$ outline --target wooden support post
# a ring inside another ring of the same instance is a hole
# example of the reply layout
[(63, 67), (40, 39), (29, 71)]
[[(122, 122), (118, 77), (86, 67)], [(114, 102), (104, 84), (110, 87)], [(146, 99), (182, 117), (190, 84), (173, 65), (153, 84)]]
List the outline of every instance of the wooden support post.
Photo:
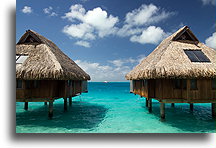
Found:
[(25, 102), (24, 105), (24, 109), (27, 110), (28, 110), (28, 102)]
[(190, 103), (190, 109), (192, 112), (194, 108), (193, 103)]
[(175, 104), (173, 103), (171, 103), (171, 107), (175, 107)]
[(160, 103), (160, 112), (161, 120), (164, 120), (165, 118), (165, 103)]
[(215, 118), (216, 118), (216, 103), (212, 103), (212, 117)]
[(148, 109), (151, 114), (152, 111), (152, 99), (149, 99), (148, 102)]
[(69, 106), (72, 106), (72, 97), (69, 97)]
[(49, 111), (48, 115), (51, 120), (53, 116), (53, 100), (50, 100), (49, 103)]
[(64, 98), (64, 111), (67, 111), (67, 98)]
[(146, 107), (148, 107), (148, 98), (146, 98)]
[(47, 102), (44, 102), (44, 105), (47, 105)]

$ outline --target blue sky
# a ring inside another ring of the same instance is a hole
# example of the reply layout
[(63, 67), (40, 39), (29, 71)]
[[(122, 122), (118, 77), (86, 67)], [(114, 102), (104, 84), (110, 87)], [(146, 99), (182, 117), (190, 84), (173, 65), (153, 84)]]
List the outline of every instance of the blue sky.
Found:
[(201, 42), (205, 43), (209, 46), (216, 48), (215, 17), (215, 0), (128, 0), (53, 0), (17, 0), (16, 17), (16, 40), (18, 41), (26, 29), (31, 29), (53, 41), (58, 47), (72, 59), (90, 75), (93, 81), (126, 81), (124, 75), (131, 70), (144, 58), (149, 55), (162, 40), (179, 29), (181, 26), (188, 25)]

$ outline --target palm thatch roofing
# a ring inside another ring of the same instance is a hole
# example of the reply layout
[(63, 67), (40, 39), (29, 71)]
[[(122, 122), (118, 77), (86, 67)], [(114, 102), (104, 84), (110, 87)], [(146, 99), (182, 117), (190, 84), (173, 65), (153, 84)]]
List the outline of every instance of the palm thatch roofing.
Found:
[(18, 79), (29, 80), (90, 80), (90, 76), (84, 71), (72, 60), (66, 55), (51, 41), (39, 34), (31, 30), (27, 30), (26, 32), (20, 39), (16, 45), (16, 55), (26, 55), (29, 57), (22, 63), (17, 63), (16, 66), (16, 78)]
[[(129, 80), (151, 79), (170, 78), (216, 78), (216, 51), (200, 42), (188, 27), (184, 26), (176, 32), (161, 42), (158, 47), (139, 64), (131, 71), (124, 77)], [(192, 62), (186, 54), (185, 50), (193, 51), (194, 50), (201, 50), (204, 54), (211, 62)]]

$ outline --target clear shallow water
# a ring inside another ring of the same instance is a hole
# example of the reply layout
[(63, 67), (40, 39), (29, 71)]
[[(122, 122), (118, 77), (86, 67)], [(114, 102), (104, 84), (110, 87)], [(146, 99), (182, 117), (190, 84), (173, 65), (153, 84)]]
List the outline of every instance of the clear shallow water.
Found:
[(216, 133), (216, 121), (211, 118), (211, 104), (194, 104), (194, 112), (190, 112), (188, 104), (175, 104), (175, 108), (172, 108), (170, 104), (166, 104), (166, 122), (160, 122), (159, 103), (153, 100), (153, 112), (150, 114), (145, 106), (145, 98), (141, 98), (137, 95), (131, 94), (129, 92), (129, 83), (125, 82), (108, 83), (90, 82), (89, 84), (89, 92), (73, 98), (73, 103), (72, 107), (68, 107), (68, 111), (64, 113), (63, 104), (63, 99), (56, 100), (54, 103), (54, 116), (52, 120), (48, 120), (47, 112), (48, 110), (44, 103), (34, 103), (36, 102), (29, 103), (29, 111), (23, 109), (24, 103), (16, 103), (16, 132), (19, 133), (192, 133), (196, 132), (201, 133)]

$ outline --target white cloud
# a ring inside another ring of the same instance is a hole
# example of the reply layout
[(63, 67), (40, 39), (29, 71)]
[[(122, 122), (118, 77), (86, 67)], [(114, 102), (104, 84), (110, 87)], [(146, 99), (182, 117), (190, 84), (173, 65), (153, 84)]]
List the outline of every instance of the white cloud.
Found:
[(132, 26), (128, 24), (124, 24), (126, 25), (123, 25), (123, 27), (119, 29), (116, 33), (118, 36), (123, 37), (132, 36), (130, 35), (138, 34), (142, 32), (143, 28), (135, 27)]
[[(150, 27), (146, 29), (149, 24), (157, 23), (161, 21), (166, 19), (174, 14), (173, 12), (168, 12), (152, 4), (146, 5), (142, 5), (137, 9), (135, 9), (125, 15), (125, 20), (122, 25), (122, 27), (116, 27), (119, 21), (118, 16), (108, 15), (107, 11), (103, 10), (99, 7), (95, 8), (91, 10), (87, 10), (80, 4), (76, 4), (70, 6), (70, 11), (66, 13), (62, 18), (70, 20), (69, 21), (73, 23), (64, 27), (63, 32), (64, 33), (73, 38), (85, 40), (94, 40), (98, 38), (102, 38), (110, 35), (114, 35), (122, 37), (130, 37), (130, 42), (137, 42), (143, 44), (157, 44), (162, 38), (166, 37), (166, 33), (159, 27), (150, 26)], [(151, 35), (155, 35), (152, 38)], [(146, 37), (144, 36), (149, 35)]]
[(130, 41), (135, 42), (137, 42), (143, 44), (157, 44), (161, 41), (166, 37), (169, 35), (163, 31), (160, 27), (150, 26), (149, 27), (142, 31), (141, 35), (133, 35), (130, 39)]
[(63, 28), (63, 32), (69, 36), (75, 38), (83, 39), (88, 40), (94, 40), (96, 38), (94, 34), (93, 33), (94, 29), (89, 25), (84, 23), (82, 24), (77, 24), (79, 25), (73, 24), (69, 26), (70, 25), (68, 25)]
[[(146, 28), (148, 25), (157, 23), (164, 20), (173, 15), (174, 15), (174, 12), (167, 12), (164, 10), (152, 4), (147, 5), (143, 4), (137, 9), (132, 10), (132, 11), (127, 13), (125, 17), (125, 21), (123, 27), (119, 29), (117, 33), (116, 34), (121, 37), (125, 37), (129, 36), (130, 37), (130, 41), (135, 42), (137, 42), (143, 44), (148, 44), (146, 43), (154, 44), (158, 43), (158, 41), (165, 36), (165, 34), (161, 28), (153, 28), (150, 26), (147, 31)], [(159, 36), (153, 36), (156, 37), (155, 39), (143, 36), (146, 35), (154, 35), (154, 34), (153, 32), (150, 33), (151, 30), (149, 29), (153, 29), (153, 30), (158, 32), (154, 33), (157, 34), (159, 34)]]
[(159, 22), (169, 17), (175, 13), (171, 12), (167, 12), (152, 4), (147, 5), (143, 4), (142, 6), (137, 9), (133, 10), (133, 11), (126, 14), (126, 18), (125, 22), (128, 24), (135, 25), (148, 25), (150, 24)]
[(78, 41), (74, 44), (77, 45), (82, 46), (87, 48), (91, 47), (89, 42), (85, 41)]
[(216, 49), (216, 32), (215, 32), (211, 35), (213, 36), (208, 37), (205, 41), (206, 45), (212, 48)]
[(209, 5), (207, 4), (215, 5), (215, 2), (216, 0), (202, 0), (204, 6), (205, 5)]
[[(115, 26), (118, 21), (119, 21), (118, 17), (115, 17), (111, 15), (108, 15), (108, 13), (100, 8), (100, 7), (95, 8), (86, 12), (82, 5), (79, 4), (73, 5), (70, 7), (70, 12), (64, 14), (66, 15), (62, 17), (65, 18), (72, 22), (78, 21), (80, 24), (84, 24), (85, 26), (89, 26), (93, 29), (92, 33), (94, 33), (94, 36), (103, 37), (107, 36), (111, 34), (114, 34), (117, 28)], [(70, 34), (69, 32), (68, 34)]]
[(117, 59), (119, 60), (108, 61), (113, 64), (117, 67), (121, 67), (124, 63), (124, 61)]
[(23, 13), (29, 14), (33, 12), (32, 8), (28, 6), (24, 6), (24, 8), (22, 10)]
[(50, 5), (48, 8), (44, 8), (43, 11), (44, 13), (50, 16), (56, 16), (59, 15), (55, 12), (54, 12), (52, 7)]
[(142, 55), (135, 58), (129, 57), (131, 58), (125, 59), (120, 59), (110, 60), (108, 61), (109, 65), (104, 65), (99, 63), (93, 62), (84, 61), (80, 60), (75, 60), (76, 63), (89, 74), (90, 74), (92, 82), (93, 81), (126, 81), (125, 76), (128, 72), (132, 70), (134, 66), (138, 64), (140, 60), (144, 58), (146, 56)]

